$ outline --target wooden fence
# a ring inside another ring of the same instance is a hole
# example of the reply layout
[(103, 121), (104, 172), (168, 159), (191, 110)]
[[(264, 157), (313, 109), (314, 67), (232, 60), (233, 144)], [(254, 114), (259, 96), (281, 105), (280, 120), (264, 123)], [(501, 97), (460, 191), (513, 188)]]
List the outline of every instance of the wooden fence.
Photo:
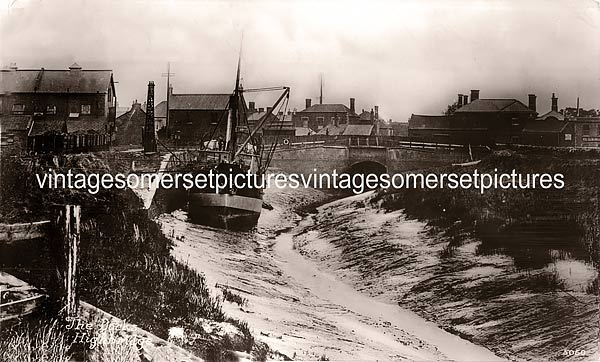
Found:
[[(60, 306), (60, 315), (67, 317), (76, 317), (79, 302), (78, 293), (80, 227), (81, 207), (73, 205), (66, 205), (58, 211), (54, 220), (36, 222), (32, 223), (9, 224), (0, 224), (0, 243), (7, 243), (12, 244), (19, 241), (46, 237), (50, 237), (50, 246), (55, 255), (57, 275), (60, 279), (59, 288), (52, 296)], [(0, 321), (8, 320), (25, 316), (34, 312), (41, 306), (41, 301), (47, 296), (41, 295), (37, 295), (3, 302), (0, 298)], [(15, 291), (14, 286), (4, 290), (5, 294)]]
[(55, 153), (84, 152), (108, 150), (110, 145), (110, 135), (106, 134), (49, 134), (45, 135), (28, 136), (27, 147), (28, 151), (38, 153)]

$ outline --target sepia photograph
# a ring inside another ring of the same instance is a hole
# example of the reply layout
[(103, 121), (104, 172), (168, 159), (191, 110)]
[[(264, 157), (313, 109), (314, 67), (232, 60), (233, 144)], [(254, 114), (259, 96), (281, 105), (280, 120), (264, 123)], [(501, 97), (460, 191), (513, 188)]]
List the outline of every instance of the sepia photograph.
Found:
[(600, 361), (600, 0), (0, 0), (0, 362), (461, 361)]

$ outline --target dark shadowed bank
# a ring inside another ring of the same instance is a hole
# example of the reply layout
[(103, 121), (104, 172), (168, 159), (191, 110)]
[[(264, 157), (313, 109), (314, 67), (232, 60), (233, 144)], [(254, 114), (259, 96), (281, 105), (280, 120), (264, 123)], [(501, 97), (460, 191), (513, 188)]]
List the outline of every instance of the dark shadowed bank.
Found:
[[(129, 190), (102, 190), (95, 195), (80, 191), (58, 189), (50, 190), (38, 188), (34, 173), (45, 171), (49, 168), (65, 171), (70, 168), (84, 173), (124, 171), (128, 165), (108, 165), (106, 153), (28, 159), (2, 159), (0, 223), (23, 222), (52, 219), (55, 208), (68, 203), (82, 206), (80, 294), (81, 299), (109, 312), (158, 336), (167, 339), (170, 326), (182, 327), (194, 338), (188, 338), (183, 347), (204, 359), (217, 361), (227, 359), (233, 350), (251, 353), (258, 359), (266, 359), (268, 346), (255, 341), (245, 323), (226, 316), (221, 308), (221, 299), (210, 295), (203, 276), (170, 256), (171, 242), (163, 234), (155, 222), (149, 219), (138, 198)], [(53, 256), (48, 240), (40, 239), (0, 246), (0, 269), (52, 293), (56, 284)], [(209, 333), (202, 327), (213, 322), (232, 324), (238, 333), (218, 335)], [(21, 326), (15, 326), (13, 334), (5, 329), (0, 334), (0, 340), (19, 334)], [(72, 353), (85, 353), (85, 346), (72, 346)]]

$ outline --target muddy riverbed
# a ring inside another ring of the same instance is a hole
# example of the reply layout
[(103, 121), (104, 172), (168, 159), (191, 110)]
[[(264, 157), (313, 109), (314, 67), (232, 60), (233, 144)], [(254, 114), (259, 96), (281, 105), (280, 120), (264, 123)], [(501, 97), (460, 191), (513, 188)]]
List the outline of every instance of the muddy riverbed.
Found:
[[(315, 213), (302, 217), (292, 211), (300, 205), (307, 204), (329, 197), (326, 193), (314, 190), (268, 190), (264, 198), (275, 208), (263, 211), (257, 230), (241, 233), (220, 230), (188, 223), (186, 212), (178, 211), (162, 215), (159, 220), (165, 233), (175, 240), (174, 255), (203, 273), (218, 295), (223, 284), (248, 301), (242, 305), (224, 302), (228, 315), (247, 321), (257, 337), (287, 356), (296, 360), (328, 359), (333, 360), (464, 360), (483, 361), (500, 359), (533, 360), (593, 359), (598, 355), (598, 307), (595, 297), (586, 292), (586, 286), (597, 277), (596, 269), (561, 249), (553, 251), (554, 258), (534, 268), (521, 268), (513, 255), (500, 246), (492, 249), (483, 247), (481, 241), (466, 237), (448, 247), (450, 240), (439, 231), (423, 222), (408, 219), (402, 211), (385, 212), (369, 202), (370, 193), (338, 200), (319, 207)], [(585, 351), (585, 355), (568, 355), (568, 350)]]

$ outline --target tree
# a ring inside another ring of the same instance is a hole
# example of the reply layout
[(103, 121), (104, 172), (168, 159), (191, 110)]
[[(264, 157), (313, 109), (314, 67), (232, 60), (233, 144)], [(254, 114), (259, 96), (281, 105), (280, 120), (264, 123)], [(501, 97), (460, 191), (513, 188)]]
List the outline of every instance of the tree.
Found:
[(447, 110), (442, 113), (447, 116), (453, 115), (458, 108), (459, 108), (458, 103), (459, 102), (455, 102), (452, 104), (447, 106)]

